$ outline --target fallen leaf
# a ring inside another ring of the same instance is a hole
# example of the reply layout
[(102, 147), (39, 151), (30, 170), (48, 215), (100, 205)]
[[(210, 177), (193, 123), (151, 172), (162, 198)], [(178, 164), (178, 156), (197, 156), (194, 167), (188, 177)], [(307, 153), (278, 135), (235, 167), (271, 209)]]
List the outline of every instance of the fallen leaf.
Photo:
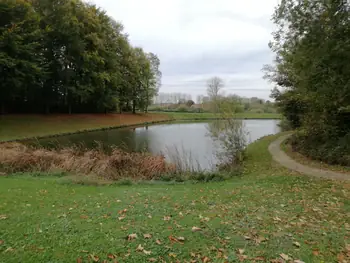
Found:
[(185, 241), (185, 238), (183, 237), (177, 237), (177, 240), (183, 242)]
[(0, 240), (0, 245), (4, 244), (4, 240)]
[(148, 261), (151, 262), (156, 262), (158, 260), (155, 258), (149, 258)]
[(116, 257), (116, 256), (112, 254), (108, 254), (107, 257), (110, 259), (115, 259)]
[(287, 255), (283, 253), (281, 253), (280, 256), (281, 258), (287, 261), (290, 260), (290, 257)]
[(312, 254), (313, 252), (313, 255), (318, 256), (319, 255), (319, 251), (317, 250), (313, 250)]
[(282, 220), (278, 217), (277, 216), (273, 218), (274, 221), (278, 221), (281, 222)]
[(79, 252), (84, 253), (88, 253), (90, 252), (86, 250), (82, 250)]
[(274, 259), (270, 260), (270, 263), (285, 263), (285, 261), (281, 259)]
[(171, 218), (171, 216), (164, 216), (164, 218), (163, 218), (165, 221), (169, 221)]
[(151, 251), (143, 250), (144, 254), (149, 255), (151, 254)]
[(90, 253), (90, 257), (93, 261), (94, 262), (98, 262), (99, 261), (99, 257), (95, 255), (91, 254)]
[(159, 246), (160, 245), (163, 243), (158, 239), (157, 238), (156, 242)]
[(78, 263), (82, 263), (83, 261), (81, 257), (80, 257), (78, 258), (77, 258), (76, 262)]
[(169, 257), (177, 258), (176, 257), (178, 256), (174, 253), (169, 253)]
[(144, 246), (143, 248), (141, 244), (140, 243), (136, 249), (136, 251), (143, 252), (144, 250)]
[(195, 232), (202, 231), (202, 229), (198, 227), (194, 226), (192, 228), (192, 232)]
[(244, 236), (245, 240), (251, 240), (251, 237), (249, 236)]
[(129, 210), (125, 209), (122, 209), (124, 210), (121, 210), (117, 213), (120, 214), (124, 214)]
[(344, 263), (342, 262), (346, 263), (344, 254), (341, 253), (337, 255), (337, 259), (339, 263)]
[(301, 246), (299, 242), (293, 242), (293, 245), (299, 248)]
[(179, 216), (183, 217), (183, 213), (181, 212), (179, 212)]
[(80, 218), (83, 219), (87, 219), (90, 218), (86, 215), (81, 215)]
[(10, 247), (8, 248), (3, 252), (7, 253), (5, 252), (11, 252), (15, 250), (14, 248)]
[(137, 238), (137, 234), (130, 234), (129, 233), (128, 238), (129, 241)]
[(350, 251), (350, 244), (346, 244), (345, 247), (345, 248), (349, 253)]
[(150, 234), (145, 234), (143, 235), (145, 239), (149, 239), (152, 238), (152, 235)]
[(205, 256), (206, 257), (204, 257), (201, 259), (203, 263), (211, 262), (210, 261), (210, 259), (209, 258)]
[(1, 216), (0, 214), (0, 220), (4, 220), (8, 218), (6, 215), (2, 214)]
[(254, 258), (253, 259), (253, 260), (258, 261), (265, 261), (265, 257), (259, 256)]
[(304, 261), (298, 260), (294, 260), (293, 263), (306, 263)]
[(118, 217), (119, 222), (120, 221), (122, 220), (125, 219), (126, 216), (124, 215), (120, 217)]
[(268, 240), (268, 239), (262, 236), (258, 236), (260, 237), (256, 237), (254, 240), (257, 245), (258, 245), (262, 242), (264, 242)]
[(238, 249), (238, 253), (242, 255), (243, 253), (244, 255), (245, 250), (243, 249)]

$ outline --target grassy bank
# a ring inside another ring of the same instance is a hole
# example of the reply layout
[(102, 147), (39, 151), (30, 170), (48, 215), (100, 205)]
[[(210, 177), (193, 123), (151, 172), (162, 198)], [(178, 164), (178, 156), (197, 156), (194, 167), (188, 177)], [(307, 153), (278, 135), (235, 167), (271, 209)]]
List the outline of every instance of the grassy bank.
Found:
[(246, 165), (244, 177), (220, 183), (194, 184), (178, 184), (150, 183), (146, 185), (116, 186), (105, 186), (97, 187), (68, 184), (62, 178), (51, 176), (34, 177), (27, 174), (0, 178), (0, 257), (3, 262), (102, 262), (106, 260), (110, 262), (169, 262), (197, 260), (191, 262), (237, 262), (246, 258), (246, 262), (281, 262), (288, 257), (306, 262), (332, 262), (348, 260), (350, 238), (349, 234), (350, 192), (350, 184), (316, 180), (294, 174), (272, 162), (266, 146), (277, 136), (269, 136), (249, 146), (248, 151), (249, 160)]
[[(210, 113), (197, 113), (177, 112), (160, 112), (156, 114), (165, 114), (171, 118), (171, 119), (180, 120), (188, 120), (186, 119), (193, 120), (200, 120), (213, 119), (218, 118), (218, 114)], [(234, 115), (236, 116), (234, 117), (245, 119), (280, 119), (282, 115), (275, 113), (239, 113)]]
[(321, 161), (314, 160), (303, 155), (297, 152), (293, 151), (292, 146), (288, 143), (287, 139), (285, 142), (281, 144), (281, 149), (289, 156), (293, 159), (302, 164), (312, 167), (320, 169), (327, 170), (349, 174), (350, 177), (350, 167), (348, 167), (337, 165), (332, 165), (325, 163)]
[(167, 115), (163, 114), (75, 114), (71, 115), (10, 115), (0, 116), (0, 141), (19, 139), (66, 133), (72, 133), (80, 131), (125, 126), (136, 125), (145, 123), (149, 123), (165, 121), (170, 119)]
[[(10, 115), (0, 116), (0, 141), (5, 141), (17, 139), (22, 139), (36, 137), (43, 137), (53, 135), (74, 133), (82, 131), (122, 127), (136, 125), (141, 125), (147, 123), (156, 123), (171, 120), (205, 120), (217, 118), (217, 115), (210, 113), (151, 113), (147, 114), (84, 114), (62, 115)], [(243, 113), (236, 116), (240, 118), (251, 119), (277, 119), (281, 116), (278, 114), (267, 114)]]

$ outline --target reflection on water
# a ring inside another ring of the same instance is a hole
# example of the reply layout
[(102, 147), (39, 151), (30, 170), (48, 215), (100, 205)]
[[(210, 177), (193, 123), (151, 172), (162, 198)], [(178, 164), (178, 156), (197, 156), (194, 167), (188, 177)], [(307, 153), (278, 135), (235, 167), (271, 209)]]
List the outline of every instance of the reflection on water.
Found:
[[(190, 159), (197, 163), (204, 169), (209, 169), (216, 164), (215, 156), (217, 145), (208, 134), (208, 127), (209, 123), (173, 123), (128, 129), (120, 129), (90, 132), (58, 137), (53, 139), (42, 139), (38, 141), (43, 145), (62, 146), (82, 145), (89, 148), (95, 148), (100, 141), (105, 149), (112, 146), (120, 147), (128, 151), (147, 151), (156, 154), (165, 154), (169, 160), (172, 149), (174, 149), (188, 159), (188, 155), (190, 155)], [(274, 134), (279, 133), (278, 120), (243, 120), (243, 124), (248, 134), (247, 143), (257, 140), (259, 138), (269, 134)]]

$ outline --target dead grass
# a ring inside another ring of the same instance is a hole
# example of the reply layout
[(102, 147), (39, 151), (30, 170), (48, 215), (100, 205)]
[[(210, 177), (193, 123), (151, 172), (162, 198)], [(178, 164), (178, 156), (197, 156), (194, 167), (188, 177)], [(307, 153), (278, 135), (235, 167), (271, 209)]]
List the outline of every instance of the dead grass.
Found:
[(147, 180), (158, 179), (163, 175), (169, 173), (175, 169), (175, 167), (167, 163), (164, 156), (153, 156), (147, 153), (130, 153), (114, 148), (110, 154), (106, 154), (101, 150), (83, 150), (75, 148), (66, 148), (54, 150), (49, 150), (42, 148), (34, 148), (18, 143), (4, 143), (0, 145), (0, 172), (12, 173), (19, 172), (66, 172), (78, 175), (91, 175), (110, 180), (118, 180), (124, 178), (129, 178), (133, 180)]

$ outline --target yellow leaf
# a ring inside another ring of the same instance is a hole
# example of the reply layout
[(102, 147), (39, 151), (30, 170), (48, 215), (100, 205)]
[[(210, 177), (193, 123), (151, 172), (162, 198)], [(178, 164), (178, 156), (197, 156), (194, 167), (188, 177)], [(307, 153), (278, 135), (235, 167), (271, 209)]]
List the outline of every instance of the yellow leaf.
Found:
[(245, 250), (243, 249), (238, 249), (238, 253), (242, 255), (243, 253), (244, 255)]
[(129, 241), (137, 238), (137, 234), (130, 234), (129, 233), (128, 238)]
[(293, 245), (299, 248), (301, 246), (299, 242), (293, 242)]
[(202, 229), (198, 227), (194, 226), (192, 228), (192, 232), (195, 232), (202, 231)]
[(152, 235), (150, 234), (145, 234), (143, 235), (145, 239), (149, 239), (152, 238)]
[(143, 250), (144, 254), (149, 255), (151, 254), (151, 251)]
[(136, 251), (143, 252), (144, 250), (144, 246), (143, 248), (141, 244), (140, 243), (136, 249)]
[(169, 253), (169, 257), (177, 258), (176, 257), (178, 256), (174, 253)]
[(6, 215), (2, 214), (1, 216), (0, 214), (0, 220), (4, 220), (8, 218)]
[(182, 242), (186, 240), (185, 239), (184, 237), (177, 237), (177, 240)]
[(281, 258), (287, 261), (290, 260), (290, 257), (287, 255), (283, 253), (281, 253), (280, 256)]

